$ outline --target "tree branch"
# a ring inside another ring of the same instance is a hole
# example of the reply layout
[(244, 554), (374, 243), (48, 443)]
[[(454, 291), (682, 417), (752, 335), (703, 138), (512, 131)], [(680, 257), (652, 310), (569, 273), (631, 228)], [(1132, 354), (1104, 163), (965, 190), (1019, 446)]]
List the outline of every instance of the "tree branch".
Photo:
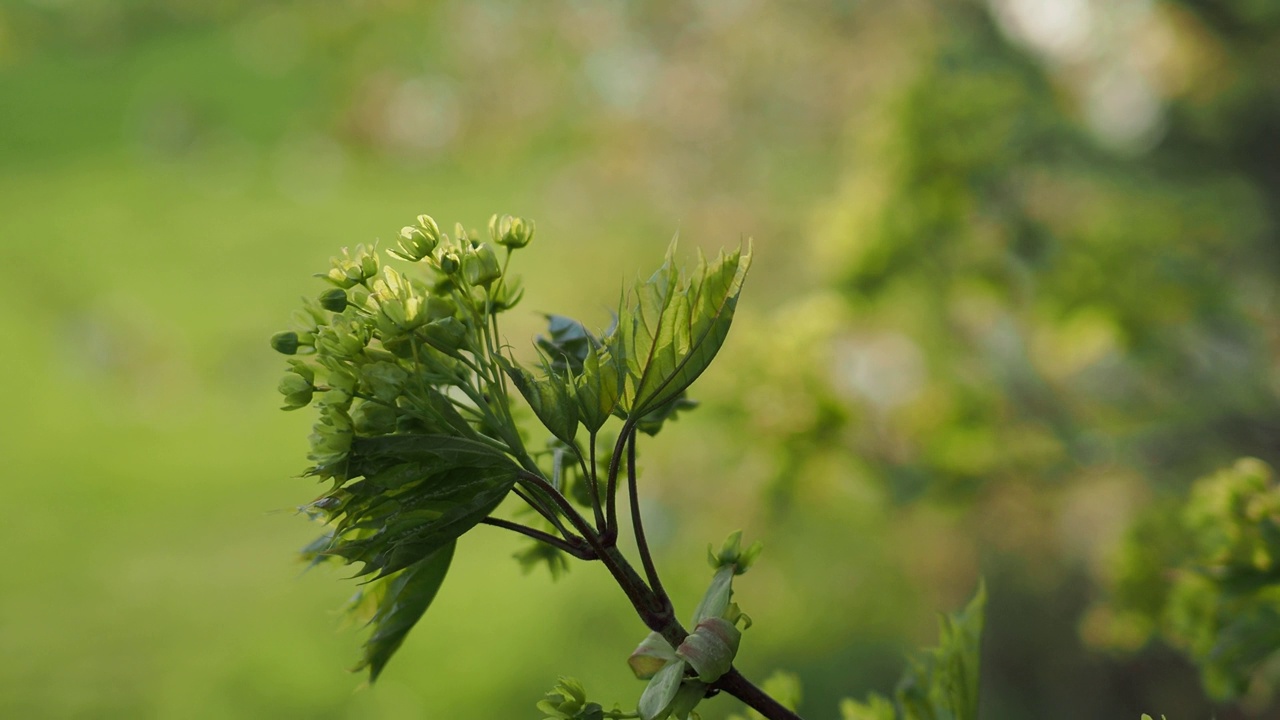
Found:
[(606, 504), (607, 508), (606, 528), (602, 534), (602, 539), (606, 545), (612, 546), (616, 541), (618, 530), (618, 524), (616, 506), (617, 479), (622, 456), (628, 436), (635, 432), (635, 426), (629, 418), (624, 424), (617, 440), (611, 457), (607, 480)]
[(584, 482), (589, 483), (591, 502), (597, 530), (602, 533), (606, 530), (606, 523), (599, 495), (598, 481), (596, 463), (596, 432), (591, 432), (589, 438), (589, 462), (583, 460), (580, 448), (574, 448), (578, 451), (578, 455), (584, 474)]
[(803, 720), (799, 715), (785, 707), (758, 687), (745, 678), (734, 666), (727, 673), (710, 685), (710, 689), (724, 691), (738, 699), (770, 720)]
[(552, 501), (573, 526), (592, 546), (596, 547), (599, 539), (597, 534), (582, 516), (568, 501), (565, 497), (541, 476), (519, 468), (516, 473), (520, 479), (535, 487), (542, 494)]
[(636, 468), (636, 433), (632, 433), (627, 444), (627, 468), (629, 492), (629, 501), (634, 533), (641, 561), (649, 584), (653, 592), (658, 606), (655, 610), (668, 615), (674, 615), (670, 600), (660, 581), (645, 535), (638, 496)]
[(487, 517), (480, 521), (480, 523), (510, 530), (547, 544), (580, 559), (587, 560), (594, 560), (598, 558), (593, 549), (586, 545), (585, 541), (575, 535), (567, 540), (561, 539), (542, 531), (499, 518)]

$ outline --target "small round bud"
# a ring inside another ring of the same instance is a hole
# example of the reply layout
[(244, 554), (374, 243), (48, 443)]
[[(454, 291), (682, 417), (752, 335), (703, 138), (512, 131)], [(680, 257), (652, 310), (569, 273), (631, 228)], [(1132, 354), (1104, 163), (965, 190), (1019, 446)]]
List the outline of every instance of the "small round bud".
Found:
[(482, 243), (466, 256), (463, 263), (464, 276), (467, 283), (473, 286), (480, 286), (487, 287), (500, 277), (502, 273), (500, 264), (492, 246), (488, 243)]
[(459, 268), (461, 263), (456, 253), (451, 250), (440, 252), (437, 258), (437, 262), (440, 269), (445, 275), (453, 275)]
[(339, 313), (343, 311), (349, 303), (347, 295), (344, 290), (338, 288), (334, 288), (322, 293), (319, 297), (319, 303), (321, 307), (332, 312)]
[(273, 349), (280, 353), (288, 355), (293, 355), (297, 353), (300, 344), (297, 332), (288, 331), (286, 332), (280, 332), (273, 335), (270, 342)]
[(315, 389), (311, 377), (295, 369), (289, 372), (283, 377), (278, 386), (278, 390), (285, 398), (285, 404), (282, 409), (291, 410), (303, 407), (310, 403)]

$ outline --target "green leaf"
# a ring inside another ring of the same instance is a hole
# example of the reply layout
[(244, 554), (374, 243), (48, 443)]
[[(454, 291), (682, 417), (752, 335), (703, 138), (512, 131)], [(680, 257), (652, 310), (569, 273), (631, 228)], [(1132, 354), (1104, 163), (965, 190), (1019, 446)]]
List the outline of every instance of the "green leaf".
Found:
[(900, 681), (896, 693), (899, 706), (904, 710), (907, 718), (962, 720), (976, 720), (978, 707), (978, 687), (980, 663), (980, 645), (983, 626), (985, 601), (985, 586), (981, 584), (975, 596), (962, 612), (941, 618), (941, 634), (939, 646), (928, 651), (913, 661), (908, 671)]
[(976, 720), (978, 708), (978, 681), (980, 665), (980, 648), (986, 594), (984, 585), (980, 585), (974, 597), (962, 612), (941, 618), (941, 636), (939, 646), (920, 653), (912, 659), (895, 692), (896, 704), (881, 696), (873, 694), (865, 704), (847, 699), (841, 703), (843, 720)]
[(345, 483), (326, 497), (336, 523), (334, 544), (326, 553), (366, 565), (359, 575), (376, 572), (380, 578), (413, 565), (464, 534), (494, 510), (514, 485), (518, 470), (515, 464), (500, 452), (482, 443), (444, 435), (394, 435), (355, 439), (349, 456)]
[(708, 685), (695, 679), (686, 679), (680, 686), (675, 696), (668, 706), (665, 716), (679, 720), (697, 720), (698, 716), (694, 710), (706, 696)]
[(638, 702), (638, 710), (643, 720), (655, 720), (655, 718), (664, 717), (664, 712), (672, 702), (680, 688), (681, 680), (687, 664), (681, 659), (670, 662), (655, 674), (647, 685)]
[(751, 258), (750, 251), (721, 254), (710, 267), (702, 257), (691, 276), (686, 278), (673, 266), (674, 242), (663, 266), (648, 280), (635, 289), (633, 304), (620, 312), (617, 328), (608, 340), (611, 350), (627, 362), (627, 376), (621, 404), (631, 417), (639, 418), (677, 398), (710, 364), (726, 337)]
[(719, 617), (712, 617), (699, 622), (691, 635), (687, 636), (676, 652), (677, 656), (688, 662), (698, 675), (699, 679), (706, 683), (712, 683), (726, 673), (730, 668), (739, 648), (741, 633), (733, 623)]
[(534, 341), (539, 351), (550, 358), (552, 371), (559, 375), (569, 374), (578, 375), (583, 372), (583, 367), (591, 349), (599, 347), (602, 343), (578, 321), (564, 316), (551, 314), (546, 315), (550, 337), (540, 336)]
[(449, 569), (455, 546), (455, 542), (448, 542), (424, 558), (384, 580), (385, 586), (376, 612), (371, 622), (373, 632), (365, 644), (363, 659), (355, 670), (369, 668), (371, 683), (376, 680), (389, 660), (402, 644), (408, 633), (428, 609), (435, 597)]
[(613, 353), (604, 348), (597, 349), (594, 344), (588, 344), (587, 352), (574, 379), (575, 391), (580, 419), (590, 434), (597, 432), (614, 412), (618, 404), (624, 380), (624, 367)]
[(667, 640), (659, 632), (650, 632), (626, 661), (638, 679), (650, 679), (669, 662), (676, 659), (676, 653)]
[(883, 696), (872, 694), (865, 703), (860, 702), (850, 699), (844, 699), (840, 706), (842, 720), (896, 720), (897, 715), (893, 703)]
[(572, 446), (579, 422), (577, 398), (573, 381), (570, 377), (555, 375), (549, 364), (544, 365), (545, 375), (539, 378), (535, 377), (525, 369), (500, 356), (497, 360), (544, 426), (557, 438)]
[(545, 566), (549, 572), (553, 580), (557, 580), (569, 571), (570, 567), (569, 561), (565, 553), (557, 548), (540, 541), (532, 540), (513, 556), (526, 574), (532, 571), (534, 567), (541, 565)]
[(714, 617), (721, 617), (728, 607), (732, 592), (732, 581), (735, 575), (735, 565), (726, 565), (720, 567), (716, 572), (703, 598), (695, 610), (692, 622), (694, 626), (706, 619)]

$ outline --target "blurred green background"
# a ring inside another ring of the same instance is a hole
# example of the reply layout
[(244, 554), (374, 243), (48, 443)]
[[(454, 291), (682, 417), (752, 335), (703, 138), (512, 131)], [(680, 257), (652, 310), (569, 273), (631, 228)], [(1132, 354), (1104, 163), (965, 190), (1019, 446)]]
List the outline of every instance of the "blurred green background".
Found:
[[(754, 679), (784, 667), (804, 679), (807, 717), (835, 717), (837, 699), (891, 686), (907, 648), (934, 641), (934, 613), (959, 607), (983, 575), (989, 583), (984, 718), (1274, 717), (1264, 698), (1229, 707), (1209, 704), (1186, 660), (1117, 620), (1106, 604), (1116, 542), (1137, 514), (1243, 454), (1280, 461), (1280, 6), (1268, 0), (963, 0), (643, 3), (354, 0), (324, 3), (173, 0), (12, 0), (0, 5), (0, 232), (5, 250), (0, 316), (5, 575), (0, 584), (0, 717), (536, 718), (533, 704), (561, 673), (582, 678), (593, 697), (629, 702), (641, 692), (623, 661), (644, 630), (599, 567), (579, 566), (557, 584), (510, 561), (521, 542), (484, 526), (466, 537), (441, 596), (374, 689), (347, 673), (363, 637), (335, 614), (354, 587), (329, 569), (306, 574), (292, 556), (317, 530), (292, 512), (316, 493), (303, 471), (310, 418), (276, 411), (281, 360), (266, 346), (340, 246), (390, 239), (419, 213), (481, 227), (493, 211), (535, 218), (539, 236), (521, 259), (529, 295), (505, 328), (517, 346), (539, 332), (540, 312), (566, 313), (603, 328), (623, 282), (657, 265), (672, 233), (710, 251), (754, 237), (757, 259), (728, 345), (693, 393), (704, 406), (641, 447), (645, 494), (662, 565), (681, 607), (692, 608), (708, 576), (701, 547), (740, 527), (767, 544), (761, 563), (740, 582), (740, 603), (754, 618), (739, 664)], [(734, 709), (725, 698), (705, 705), (711, 718)]]

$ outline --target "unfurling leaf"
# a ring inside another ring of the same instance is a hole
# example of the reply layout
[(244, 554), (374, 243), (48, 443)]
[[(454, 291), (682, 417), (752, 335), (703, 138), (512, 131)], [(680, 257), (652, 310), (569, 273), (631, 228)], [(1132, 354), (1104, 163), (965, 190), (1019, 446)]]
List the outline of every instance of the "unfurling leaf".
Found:
[(638, 704), (638, 710), (643, 720), (652, 720), (666, 716), (665, 712), (679, 690), (684, 671), (688, 664), (682, 660), (673, 660), (656, 673), (652, 678), (642, 694)]
[(578, 407), (572, 379), (554, 374), (546, 365), (547, 374), (539, 378), (510, 361), (499, 357), (501, 366), (542, 423), (557, 439), (572, 446), (579, 422)]
[(617, 327), (607, 340), (610, 350), (627, 362), (627, 377), (621, 403), (628, 416), (637, 420), (679, 397), (711, 363), (727, 335), (751, 257), (750, 251), (723, 254), (709, 267), (703, 259), (688, 278), (683, 278), (673, 264), (674, 242), (661, 269), (635, 289), (633, 304), (620, 310)]
[(624, 379), (625, 366), (608, 349), (597, 349), (595, 345), (589, 343), (580, 369), (574, 379), (575, 390), (580, 420), (590, 433), (596, 433), (613, 413), (618, 403)]
[(628, 659), (628, 663), (638, 679), (650, 679), (669, 662), (676, 659), (676, 653), (670, 644), (660, 633), (651, 632), (640, 644)]
[(723, 616), (728, 607), (732, 592), (732, 581), (735, 574), (735, 566), (727, 565), (719, 568), (715, 574), (703, 598), (695, 610), (692, 622), (696, 625), (708, 618)]
[(712, 683), (728, 672), (737, 653), (741, 637), (741, 633), (733, 623), (721, 617), (712, 617), (699, 622), (692, 635), (687, 636), (676, 652), (677, 656), (688, 662), (704, 683)]

